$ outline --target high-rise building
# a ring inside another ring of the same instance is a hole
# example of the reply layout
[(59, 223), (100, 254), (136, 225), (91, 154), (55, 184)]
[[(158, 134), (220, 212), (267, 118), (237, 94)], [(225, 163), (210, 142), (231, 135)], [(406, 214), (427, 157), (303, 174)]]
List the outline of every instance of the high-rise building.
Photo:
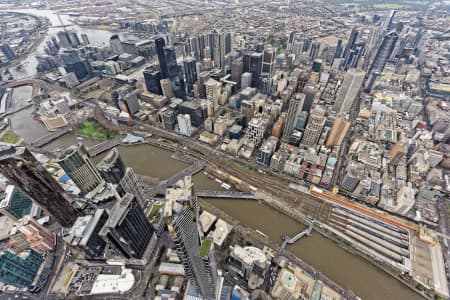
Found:
[(233, 61), (231, 65), (231, 80), (235, 82), (237, 82), (238, 86), (240, 86), (241, 77), (243, 73), (243, 64), (242, 59), (237, 59)]
[(287, 117), (285, 121), (285, 124), (283, 132), (283, 137), (286, 141), (289, 138), (293, 131), (296, 125), (297, 119), (299, 115), (299, 114), (302, 110), (305, 99), (305, 94), (299, 93), (301, 94), (296, 94), (290, 99)]
[(241, 89), (244, 89), (248, 87), (251, 87), (252, 81), (252, 73), (246, 72), (242, 74), (241, 79)]
[(70, 42), (70, 39), (68, 33), (65, 31), (59, 31), (57, 34), (58, 39), (60, 47), (63, 48), (71, 48), (72, 46)]
[(151, 66), (147, 68), (143, 72), (145, 84), (147, 91), (157, 94), (162, 95), (162, 91), (161, 84), (160, 82), (162, 78), (161, 76), (161, 72), (154, 67), (155, 66)]
[(72, 31), (67, 31), (67, 35), (69, 39), (69, 41), (72, 47), (76, 48), (80, 46), (80, 41), (76, 32)]
[(49, 212), (63, 226), (67, 227), (72, 225), (75, 221), (79, 214), (71, 204), (71, 200), (65, 193), (61, 187), (45, 169), (43, 165), (37, 161), (31, 153), (24, 147), (16, 147), (9, 145), (0, 145), (0, 169), (2, 174), (10, 181), (17, 186), (43, 208)]
[(194, 287), (199, 295), (204, 299), (216, 299), (217, 294), (216, 285), (218, 281), (217, 268), (214, 256), (214, 244), (210, 238), (203, 238), (203, 234), (198, 223), (199, 208), (195, 194), (192, 194), (192, 186), (191, 177), (188, 176), (178, 181), (175, 187), (167, 189), (165, 206), (163, 212), (163, 218), (168, 228), (170, 235), (175, 243), (178, 256), (183, 264), (186, 276)]
[(305, 98), (302, 110), (308, 113), (311, 109), (313, 105), (316, 94), (316, 89), (313, 87), (315, 86), (308, 85), (304, 87), (303, 92), (305, 94)]
[(351, 161), (347, 166), (345, 172), (345, 174), (339, 186), (343, 191), (350, 192), (350, 193), (354, 191), (357, 186), (363, 175), (363, 169), (364, 169), (363, 165), (354, 161)]
[(134, 195), (141, 206), (144, 207), (146, 198), (144, 192), (142, 188), (142, 184), (138, 176), (134, 173), (133, 168), (127, 167), (124, 175), (120, 181), (116, 188), (120, 196), (124, 196), (126, 193), (130, 193)]
[(115, 34), (111, 36), (110, 41), (110, 45), (113, 53), (119, 55), (123, 53), (123, 50), (119, 35), (117, 34)]
[(89, 215), (78, 218), (75, 223), (70, 230), (69, 235), (65, 236), (64, 238), (69, 245), (80, 248), (85, 254), (89, 258), (97, 258), (102, 256), (106, 245), (106, 242), (99, 235), (100, 230), (101, 230), (108, 219), (108, 215), (105, 209), (97, 209), (93, 215)]
[(337, 117), (332, 126), (331, 129), (330, 133), (329, 133), (325, 144), (327, 148), (332, 148), (336, 146), (340, 146), (342, 143), (345, 137), (350, 126), (350, 122), (340, 117)]
[(355, 42), (357, 38), (358, 34), (358, 32), (356, 28), (352, 28), (351, 32), (344, 51), (343, 56), (346, 57), (348, 52), (352, 49)]
[(193, 89), (193, 85), (196, 83), (197, 79), (196, 63), (195, 59), (191, 57), (188, 57), (184, 59), (183, 64), (184, 68), (184, 72), (186, 80), (187, 90), (189, 94), (192, 94)]
[(354, 69), (352, 69), (347, 71), (347, 72), (337, 94), (333, 109), (338, 115), (344, 115), (349, 113), (352, 106), (354, 102), (359, 94), (361, 88), (365, 77), (365, 72)]
[(262, 68), (263, 54), (264, 53), (260, 53), (256, 52), (251, 55), (250, 60), (250, 67), (249, 71), (252, 75), (252, 87), (258, 88), (259, 86), (260, 77)]
[(164, 49), (166, 44), (164, 38), (160, 37), (161, 38), (157, 38), (155, 41), (156, 52), (158, 57), (159, 65), (161, 73), (161, 77), (164, 79), (168, 77), (168, 72), (166, 59)]
[(80, 190), (83, 195), (86, 195), (105, 183), (103, 179), (93, 164), (86, 149), (82, 143), (79, 143), (69, 147), (64, 151), (62, 153), (57, 161), (59, 164)]
[(387, 61), (393, 52), (398, 39), (398, 33), (393, 31), (385, 35), (381, 44), (378, 49), (374, 59), (370, 67), (368, 72), (369, 76), (365, 89), (368, 93), (371, 91), (376, 79), (378, 75), (382, 73), (387, 62)]
[(33, 282), (41, 265), (44, 260), (44, 258), (33, 250), (30, 249), (18, 255), (14, 254), (11, 252), (3, 252), (0, 257), (0, 281), (8, 285), (12, 285), (21, 288), (29, 288)]
[(88, 36), (84, 33), (82, 33), (81, 36), (82, 40), (84, 45), (89, 45), (90, 43)]
[[(53, 251), (56, 243), (56, 238), (54, 233), (49, 230), (45, 228), (31, 217), (27, 215), (23, 218), (18, 220), (14, 229), (13, 230), (12, 235), (9, 241), (10, 248), (14, 249), (15, 240), (16, 238), (25, 240), (30, 248), (38, 253), (42, 254), (48, 251)], [(19, 231), (21, 233), (16, 235)]]
[(0, 212), (4, 215), (15, 221), (25, 216), (26, 215), (30, 215), (33, 207), (33, 203), (30, 197), (29, 197), (23, 192), (18, 188), (13, 185), (7, 185), (5, 192), (5, 198), (0, 201)]
[(69, 73), (73, 72), (76, 76), (79, 81), (81, 81), (85, 79), (91, 75), (93, 71), (89, 61), (85, 59), (81, 59), (79, 55), (77, 50), (73, 49), (65, 49), (60, 52), (59, 56), (64, 65), (66, 72)]
[(8, 60), (9, 61), (10, 61), (16, 58), (16, 54), (14, 52), (8, 44), (1, 44), (0, 46), (0, 50)]
[(113, 149), (109, 151), (105, 157), (98, 163), (96, 167), (99, 172), (103, 178), (106, 182), (114, 184), (118, 184), (122, 179), (126, 171), (126, 167), (123, 161), (117, 148), (113, 148)]
[(191, 123), (190, 115), (188, 114), (179, 114), (177, 117), (178, 124), (179, 128), (180, 134), (190, 137), (191, 136), (193, 131)]
[(182, 99), (186, 99), (186, 93), (184, 79), (181, 71), (181, 67), (177, 63), (176, 54), (174, 48), (169, 46), (164, 48), (164, 53), (165, 61), (167, 69), (167, 77), (165, 77), (161, 69), (162, 74), (162, 78), (167, 78), (170, 80), (173, 92), (176, 97)]
[(121, 199), (119, 199), (111, 210), (108, 220), (98, 234), (107, 242), (112, 244), (116, 250), (122, 254), (126, 259), (141, 259), (155, 232), (152, 226), (147, 219), (142, 208), (136, 199), (132, 194), (128, 193)]
[(174, 97), (173, 91), (172, 89), (172, 85), (169, 79), (161, 79), (160, 82), (162, 93), (164, 96), (170, 99)]
[(320, 138), (322, 131), (324, 125), (326, 120), (325, 111), (324, 107), (320, 106), (321, 105), (316, 105), (311, 111), (307, 125), (302, 138), (301, 144), (307, 146), (315, 146)]
[(397, 166), (401, 160), (407, 153), (407, 147), (405, 143), (398, 142), (392, 146), (390, 153), (390, 161), (389, 163), (394, 166)]
[(219, 100), (221, 88), (221, 83), (211, 78), (205, 83), (206, 93), (206, 98), (209, 102), (213, 103), (214, 111), (215, 113), (219, 107)]

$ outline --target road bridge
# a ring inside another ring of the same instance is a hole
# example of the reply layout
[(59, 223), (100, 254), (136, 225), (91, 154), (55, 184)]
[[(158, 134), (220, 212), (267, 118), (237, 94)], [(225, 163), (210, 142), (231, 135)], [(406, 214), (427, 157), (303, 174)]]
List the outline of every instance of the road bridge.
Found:
[(107, 140), (103, 142), (93, 146), (88, 149), (87, 150), (90, 156), (92, 157), (96, 156), (101, 153), (119, 145), (123, 136), (119, 136), (115, 138), (110, 140)]
[(195, 190), (195, 192), (198, 197), (207, 198), (217, 198), (242, 199), (255, 200), (259, 200), (260, 198), (252, 194), (247, 192), (231, 191), (224, 191), (202, 190)]
[(31, 145), (35, 147), (39, 148), (49, 143), (65, 134), (70, 132), (72, 129), (73, 128), (69, 126), (50, 133), (39, 138), (31, 142)]

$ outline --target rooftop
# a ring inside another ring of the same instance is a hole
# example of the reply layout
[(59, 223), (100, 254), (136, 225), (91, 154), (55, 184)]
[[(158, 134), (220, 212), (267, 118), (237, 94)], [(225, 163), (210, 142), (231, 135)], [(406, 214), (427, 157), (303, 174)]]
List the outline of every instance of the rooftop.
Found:
[(204, 257), (208, 256), (211, 247), (212, 241), (210, 238), (205, 238), (202, 243), (200, 251), (200, 257)]

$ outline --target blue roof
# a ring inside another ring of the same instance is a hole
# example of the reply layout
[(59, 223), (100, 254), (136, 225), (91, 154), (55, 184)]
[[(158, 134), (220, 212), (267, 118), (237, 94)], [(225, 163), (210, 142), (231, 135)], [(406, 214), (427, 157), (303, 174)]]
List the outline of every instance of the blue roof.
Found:
[(59, 180), (60, 181), (64, 183), (65, 183), (70, 180), (70, 178), (67, 174), (66, 172), (65, 174), (60, 177)]

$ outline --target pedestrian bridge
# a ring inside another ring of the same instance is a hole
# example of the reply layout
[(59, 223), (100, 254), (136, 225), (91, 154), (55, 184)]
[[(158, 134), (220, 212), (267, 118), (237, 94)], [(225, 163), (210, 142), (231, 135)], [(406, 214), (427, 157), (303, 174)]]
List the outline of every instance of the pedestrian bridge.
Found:
[(218, 198), (239, 199), (258, 200), (261, 199), (252, 194), (247, 192), (231, 191), (223, 191), (203, 190), (195, 190), (195, 192), (198, 197), (207, 198)]
[(313, 224), (309, 224), (308, 228), (300, 232), (293, 237), (292, 238), (287, 236), (288, 235), (283, 235), (282, 238), (283, 242), (278, 252), (278, 255), (282, 254), (285, 248), (288, 244), (290, 245), (295, 243), (302, 238), (306, 236), (310, 236), (313, 228)]

